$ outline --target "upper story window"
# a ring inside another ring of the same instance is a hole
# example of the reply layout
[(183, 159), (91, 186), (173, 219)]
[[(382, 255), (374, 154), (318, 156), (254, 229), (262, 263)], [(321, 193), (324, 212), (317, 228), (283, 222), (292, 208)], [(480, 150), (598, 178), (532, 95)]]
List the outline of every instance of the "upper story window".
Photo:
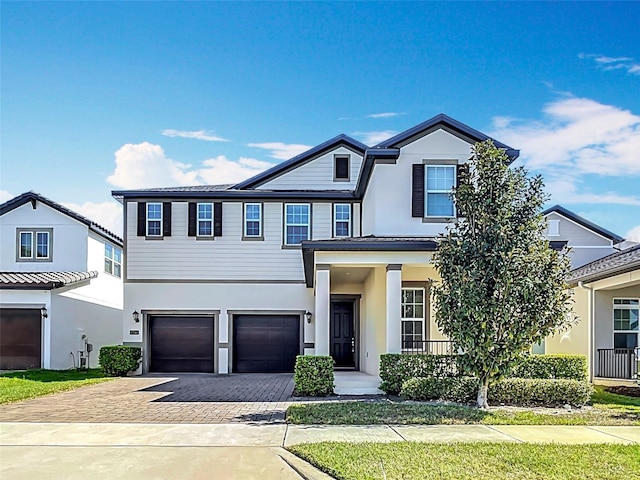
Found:
[(341, 181), (346, 182), (350, 181), (350, 155), (335, 155), (334, 158), (334, 181)]
[(640, 334), (639, 323), (639, 319), (640, 299), (618, 298), (613, 299), (613, 320), (614, 342), (614, 348), (635, 348), (639, 346), (638, 338)]
[(25, 229), (21, 228), (17, 230), (17, 245), (16, 260), (24, 262), (31, 261), (47, 262), (52, 261), (52, 237), (53, 229), (49, 228), (43, 229)]
[(425, 167), (425, 211), (426, 217), (445, 217), (449, 218), (455, 216), (455, 208), (453, 199), (451, 194), (456, 182), (456, 165), (427, 165)]
[(310, 237), (310, 204), (285, 204), (285, 226), (284, 231), (285, 245), (299, 245), (304, 240), (308, 240)]
[(105, 242), (105, 272), (113, 275), (120, 278), (122, 275), (122, 249), (111, 245)]
[(146, 226), (147, 224), (146, 235), (149, 236), (162, 236), (162, 203), (147, 203), (146, 207)]
[(334, 204), (334, 237), (347, 237), (351, 236), (351, 204)]
[(422, 341), (424, 340), (425, 306), (425, 288), (402, 288), (401, 320), (402, 326), (401, 336), (403, 349), (422, 349)]
[(207, 237), (213, 235), (213, 203), (197, 203), (197, 236), (203, 236)]
[(258, 203), (246, 203), (244, 206), (244, 236), (250, 238), (258, 238), (262, 237), (262, 204)]
[(560, 234), (560, 220), (548, 220), (548, 236), (559, 236)]

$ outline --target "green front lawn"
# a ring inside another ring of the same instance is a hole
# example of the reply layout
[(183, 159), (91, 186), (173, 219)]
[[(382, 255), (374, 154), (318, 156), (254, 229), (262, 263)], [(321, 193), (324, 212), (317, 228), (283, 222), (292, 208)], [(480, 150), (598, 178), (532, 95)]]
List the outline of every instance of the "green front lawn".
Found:
[(290, 451), (338, 479), (345, 480), (386, 479), (420, 480), (434, 478), (441, 480), (504, 480), (508, 479), (565, 480), (598, 480), (638, 478), (640, 470), (640, 446), (607, 445), (603, 444), (579, 445), (487, 443), (428, 444), (407, 442), (378, 444), (374, 443), (348, 443), (327, 442), (315, 444), (304, 444), (287, 447)]
[(69, 370), (65, 371), (47, 370), (33, 370), (5, 373), (0, 375), (0, 404), (24, 400), (44, 395), (66, 391), (85, 386), (112, 380), (105, 377), (100, 369), (92, 369), (90, 370)]
[(602, 387), (597, 387), (592, 399), (593, 406), (567, 412), (562, 409), (546, 413), (538, 409), (493, 409), (485, 411), (466, 406), (384, 401), (368, 402), (333, 402), (291, 405), (287, 411), (287, 419), (290, 423), (299, 424), (364, 425), (371, 424), (422, 424), (426, 425), (447, 424), (526, 425), (640, 425), (640, 398), (629, 397), (607, 393)]

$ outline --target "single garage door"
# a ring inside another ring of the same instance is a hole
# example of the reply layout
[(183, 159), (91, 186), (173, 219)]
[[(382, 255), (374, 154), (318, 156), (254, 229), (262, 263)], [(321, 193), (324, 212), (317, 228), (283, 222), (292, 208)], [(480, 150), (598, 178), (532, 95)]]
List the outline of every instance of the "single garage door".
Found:
[(17, 370), (37, 368), (41, 368), (41, 314), (40, 309), (12, 309), (2, 308), (0, 312), (0, 370)]
[(238, 373), (245, 372), (264, 373), (293, 372), (296, 357), (300, 352), (300, 317), (293, 315), (236, 315), (233, 319), (233, 371)]
[(212, 316), (207, 317), (195, 316), (152, 316), (149, 321), (150, 343), (150, 371), (157, 372), (214, 372), (214, 320)]

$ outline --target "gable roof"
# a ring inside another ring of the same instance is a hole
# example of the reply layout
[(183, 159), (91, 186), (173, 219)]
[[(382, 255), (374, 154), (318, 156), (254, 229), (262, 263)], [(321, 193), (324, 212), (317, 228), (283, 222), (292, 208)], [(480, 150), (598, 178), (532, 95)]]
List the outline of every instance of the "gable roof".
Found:
[(569, 283), (574, 285), (581, 281), (595, 281), (615, 275), (635, 270), (640, 269), (640, 244), (634, 246), (599, 259), (573, 270), (570, 274)]
[(46, 205), (53, 209), (78, 221), (88, 226), (89, 229), (106, 239), (120, 247), (123, 247), (123, 241), (120, 237), (93, 221), (67, 208), (60, 204), (32, 191), (28, 191), (0, 205), (0, 215), (3, 215), (29, 202), (35, 207), (38, 202)]
[(50, 290), (96, 278), (98, 274), (97, 270), (87, 272), (0, 272), (0, 289), (29, 289)]
[(344, 134), (341, 134), (329, 140), (271, 168), (263, 172), (233, 186), (233, 189), (240, 189), (254, 188), (290, 171), (314, 159), (323, 154), (340, 146), (344, 146), (362, 155), (368, 147), (364, 144)]
[(624, 241), (624, 239), (618, 235), (609, 231), (598, 225), (559, 205), (556, 205), (547, 209), (542, 214), (546, 216), (550, 213), (556, 213), (567, 218), (580, 225), (608, 239), (612, 240), (614, 244), (617, 244)]

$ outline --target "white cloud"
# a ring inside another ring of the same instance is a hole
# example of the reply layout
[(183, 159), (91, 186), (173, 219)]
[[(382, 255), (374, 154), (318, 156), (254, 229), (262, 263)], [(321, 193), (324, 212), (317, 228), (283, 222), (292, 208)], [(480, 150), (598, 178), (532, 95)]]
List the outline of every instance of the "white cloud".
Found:
[(0, 190), (0, 203), (3, 203), (15, 197), (13, 194), (5, 190)]
[(403, 113), (395, 112), (385, 112), (381, 113), (377, 113), (371, 114), (366, 116), (366, 118), (379, 119), (383, 119), (396, 117), (402, 115), (403, 115)]
[(353, 131), (352, 135), (358, 138), (365, 144), (371, 146), (375, 145), (379, 143), (392, 137), (398, 133), (397, 131), (389, 130), (385, 130), (383, 131), (354, 132)]
[(121, 147), (115, 154), (116, 168), (112, 175), (107, 178), (108, 182), (117, 187), (128, 189), (209, 184), (215, 184), (236, 183), (259, 173), (272, 166), (272, 163), (249, 158), (241, 158), (237, 161), (231, 160), (222, 155), (203, 161), (201, 166), (197, 167), (175, 161), (167, 157), (161, 146), (145, 142), (140, 144), (127, 144)]
[(582, 186), (579, 180), (570, 177), (564, 178), (553, 177), (545, 180), (546, 191), (550, 194), (554, 203), (565, 204), (609, 204), (633, 206), (640, 206), (640, 197), (636, 197), (628, 195), (623, 195), (613, 192), (607, 192), (599, 193), (579, 190)]
[(628, 231), (625, 237), (627, 241), (638, 242), (640, 242), (640, 225), (637, 226)]
[(590, 54), (580, 53), (578, 58), (593, 60), (598, 68), (605, 71), (624, 70), (628, 73), (634, 75), (640, 75), (640, 63), (637, 63), (632, 57), (611, 57), (599, 54)]
[(195, 139), (207, 141), (218, 142), (226, 142), (230, 140), (228, 140), (222, 137), (218, 136), (214, 132), (202, 130), (194, 131), (186, 131), (170, 129), (166, 129), (162, 131), (162, 135), (170, 137), (177, 137)]
[(119, 236), (123, 236), (123, 228), (122, 205), (114, 201), (107, 201), (98, 203), (90, 202), (86, 202), (81, 204), (71, 203), (63, 203), (64, 206), (86, 217)]
[(268, 142), (264, 143), (251, 143), (247, 146), (269, 150), (272, 158), (283, 160), (287, 160), (312, 148), (313, 147), (301, 144), (287, 144), (279, 142)]

